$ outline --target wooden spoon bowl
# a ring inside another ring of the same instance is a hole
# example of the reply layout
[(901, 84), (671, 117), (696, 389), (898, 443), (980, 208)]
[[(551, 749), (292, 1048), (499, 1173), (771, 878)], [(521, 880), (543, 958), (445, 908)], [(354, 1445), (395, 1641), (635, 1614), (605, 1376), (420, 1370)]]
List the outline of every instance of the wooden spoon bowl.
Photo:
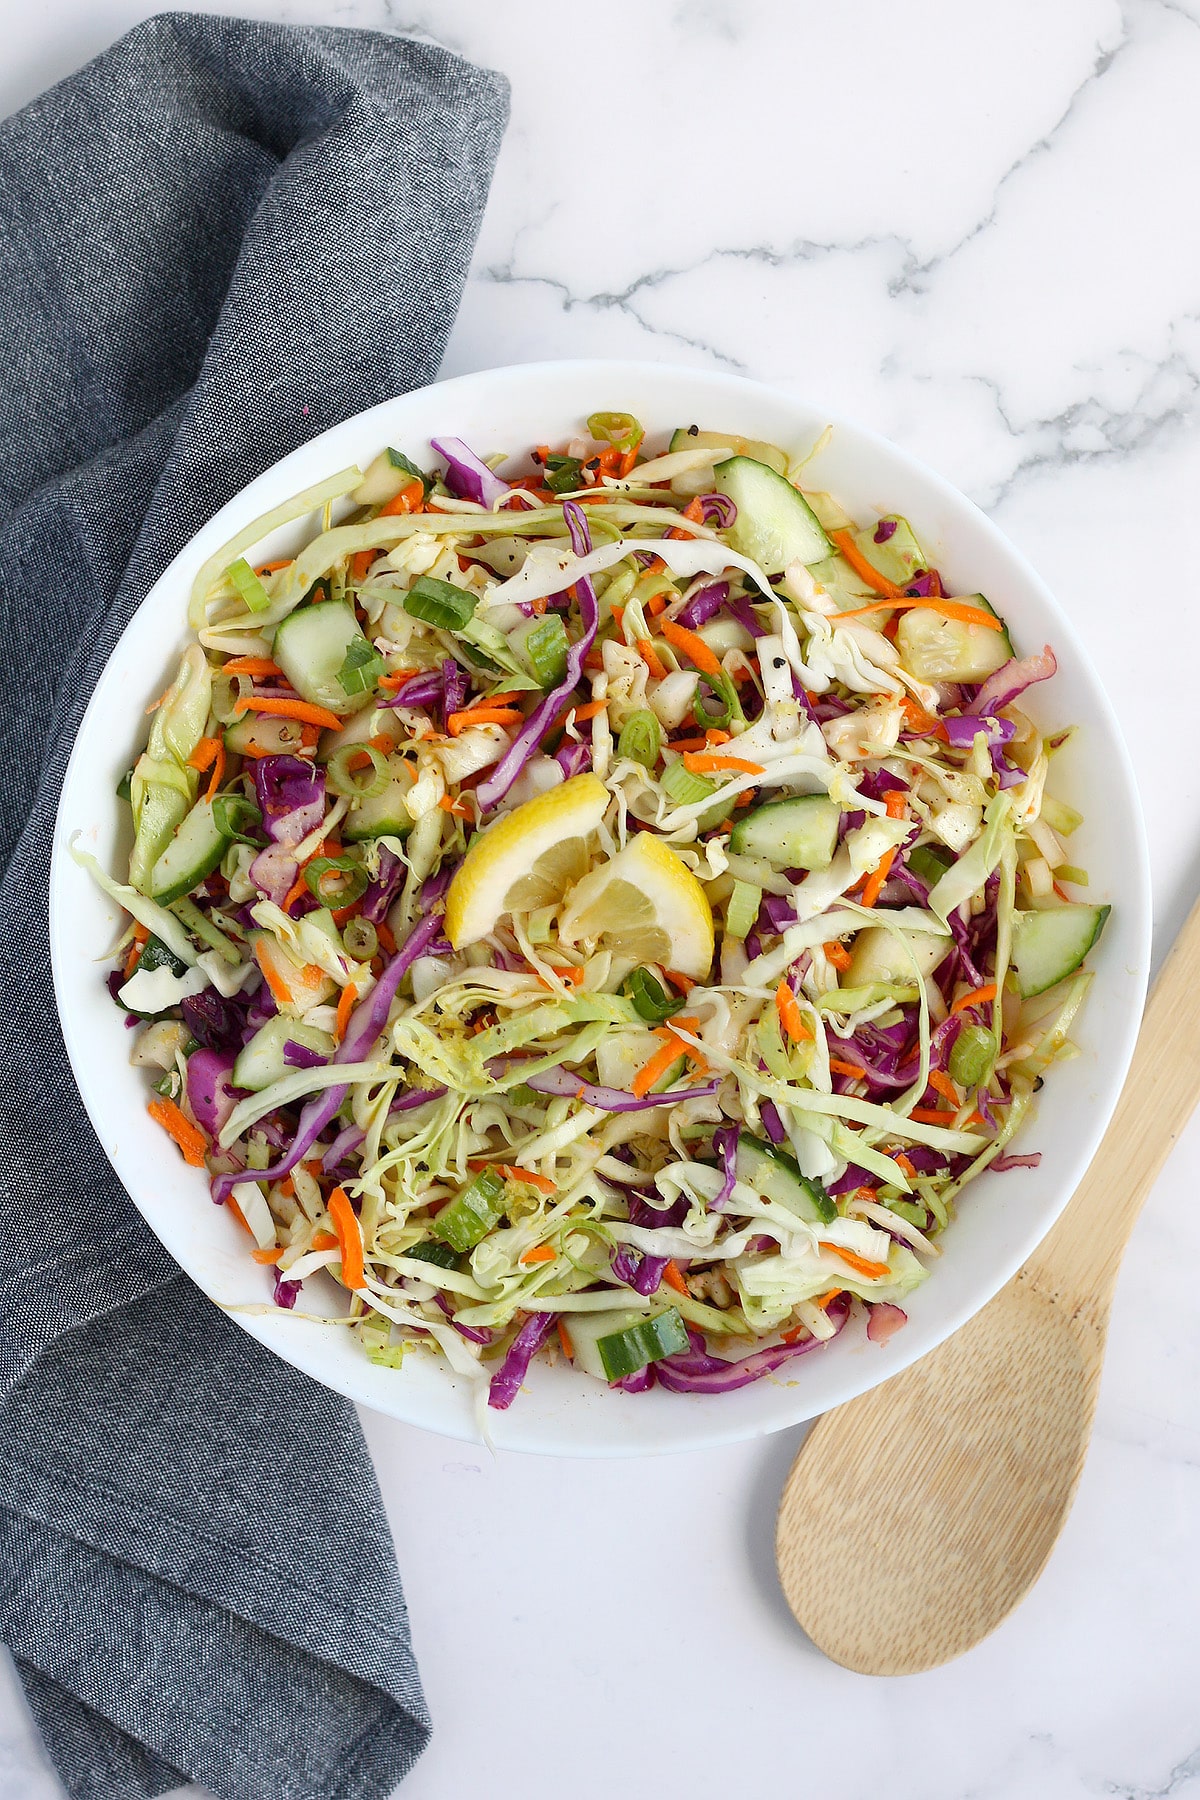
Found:
[(985, 1308), (942, 1345), (896, 1377), (827, 1415), (810, 1431), (785, 1482), (777, 1524), (777, 1563), (785, 1596), (803, 1630), (832, 1659), (863, 1674), (909, 1674), (939, 1665), (969, 1649), (1007, 1616), (1044, 1568), (1072, 1503), (1090, 1439), (1112, 1297), (1121, 1256), (1144, 1199), (1200, 1094), (1200, 1018), (1188, 1002), (1200, 970), (1200, 909), (1196, 905), (1151, 994), (1127, 1083), (1100, 1148), (1072, 1202), (1034, 1256)]

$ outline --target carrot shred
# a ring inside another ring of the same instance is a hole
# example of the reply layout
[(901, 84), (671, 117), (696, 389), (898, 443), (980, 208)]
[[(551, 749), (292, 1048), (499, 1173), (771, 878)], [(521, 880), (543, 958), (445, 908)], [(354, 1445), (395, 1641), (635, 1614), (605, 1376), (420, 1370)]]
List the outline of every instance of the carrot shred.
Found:
[(554, 974), (560, 979), (574, 986), (582, 986), (586, 978), (584, 967), (571, 965), (559, 966), (548, 964)]
[(251, 1253), (254, 1261), (261, 1265), (268, 1266), (277, 1264), (285, 1252), (286, 1246), (273, 1246), (265, 1248), (256, 1247)]
[(260, 576), (277, 572), (282, 569), (290, 566), (293, 559), (285, 558), (266, 562), (257, 566), (254, 572)]
[(330, 1192), (326, 1204), (336, 1232), (341, 1253), (342, 1279), (347, 1288), (357, 1289), (362, 1287), (365, 1274), (361, 1229), (348, 1197), (339, 1185)]
[(857, 544), (851, 530), (845, 528), (828, 531), (829, 536), (845, 560), (875, 592), (893, 599), (901, 597), (902, 591), (870, 563)]
[(851, 960), (851, 955), (844, 945), (833, 939), (822, 946), (826, 958), (835, 969), (843, 971), (849, 967)]
[(893, 1158), (898, 1168), (907, 1179), (914, 1179), (917, 1175), (917, 1170), (906, 1154), (899, 1152)]
[(698, 634), (679, 625), (675, 622), (664, 618), (661, 627), (663, 636), (677, 649), (684, 653), (698, 669), (707, 674), (723, 677), (724, 671), (719, 660), (710, 648)]
[(964, 623), (1001, 631), (1005, 628), (1002, 620), (989, 613), (960, 601), (930, 596), (900, 596), (841, 612), (838, 616), (839, 621), (861, 617), (891, 609), (923, 608)]
[(689, 1047), (669, 1032), (663, 1044), (634, 1075), (630, 1085), (632, 1093), (639, 1098), (644, 1097)]
[(506, 1179), (526, 1184), (548, 1194), (556, 1192), (556, 1183), (549, 1178), (520, 1166), (501, 1163), (491, 1163), (486, 1157), (468, 1159), (468, 1167), (475, 1170), (492, 1167)]
[(424, 511), (424, 485), (418, 480), (414, 479), (389, 501), (380, 508), (379, 517), (387, 517)]
[(389, 691), (394, 691), (402, 686), (419, 672), (416, 668), (403, 668), (396, 670), (388, 671), (379, 677), (378, 685)]
[(439, 808), (456, 817), (470, 819), (472, 815), (470, 807), (463, 801), (444, 794), (438, 801)]
[(944, 740), (948, 735), (945, 727), (937, 716), (926, 711), (911, 697), (907, 697), (901, 701), (901, 709), (911, 730), (922, 735), (938, 737)]
[(336, 1236), (325, 1231), (319, 1230), (313, 1233), (311, 1248), (318, 1252), (337, 1247), (338, 1241)]
[(355, 553), (352, 557), (350, 563), (350, 573), (351, 581), (356, 585), (364, 580), (372, 564), (380, 552), (374, 548), (368, 548)]
[(818, 1240), (818, 1247), (833, 1252), (851, 1268), (861, 1275), (871, 1278), (881, 1278), (892, 1274), (889, 1265), (866, 1258), (851, 1250), (827, 1240)]
[(357, 1000), (357, 987), (351, 982), (342, 991), (337, 1004), (335, 1034), (338, 1044), (344, 1039), (351, 1015)]
[(297, 877), (285, 897), (282, 909), (285, 913), (290, 913), (291, 906), (308, 891), (307, 882), (302, 871)]
[(575, 724), (586, 722), (607, 710), (607, 700), (598, 700), (582, 704), (571, 703), (560, 713), (551, 726), (547, 736), (565, 728), (573, 716)]
[(920, 1107), (913, 1107), (908, 1115), (912, 1120), (939, 1125), (945, 1125), (954, 1119), (956, 1110), (937, 1109)]
[(861, 1066), (839, 1058), (830, 1057), (829, 1064), (831, 1070), (853, 1079), (864, 1079), (867, 1071)]
[(254, 952), (264, 978), (277, 1004), (283, 1006), (291, 1004), (293, 997), (290, 990), (277, 971), (273, 970), (268, 956), (263, 955), (263, 939), (257, 939), (254, 944)]
[(949, 1009), (952, 1014), (972, 1007), (981, 1006), (996, 1000), (998, 991), (996, 983), (989, 983), (979, 988), (963, 994), (953, 1001)]
[(202, 772), (210, 768), (216, 758), (219, 749), (223, 747), (221, 739), (214, 737), (201, 737), (188, 761), (188, 766)]
[(639, 638), (637, 642), (637, 648), (653, 679), (660, 680), (665, 678), (667, 671), (649, 638)]
[(764, 766), (749, 760), (722, 754), (688, 752), (684, 754), (683, 761), (688, 770), (699, 773), (731, 770), (753, 775), (762, 775), (765, 771)]
[(663, 591), (650, 596), (646, 609), (652, 617), (657, 617), (666, 610), (669, 603), (667, 595)]
[(697, 985), (695, 980), (686, 974), (668, 968), (665, 973), (668, 980), (686, 996)]
[(242, 674), (251, 677), (278, 677), (282, 675), (282, 670), (274, 661), (266, 657), (242, 656), (228, 659), (222, 666), (219, 672), (228, 675)]
[(539, 1245), (532, 1247), (520, 1255), (519, 1262), (524, 1266), (530, 1266), (554, 1261), (557, 1253), (550, 1245)]
[(344, 722), (329, 710), (303, 700), (254, 695), (244, 695), (238, 697), (234, 704), (234, 712), (240, 714), (251, 711), (293, 719), (318, 726), (324, 729), (341, 730)]
[(683, 1275), (674, 1259), (668, 1259), (662, 1273), (662, 1279), (677, 1292), (689, 1298), (691, 1297)]
[(150, 1102), (147, 1109), (150, 1115), (175, 1141), (187, 1163), (195, 1167), (204, 1167), (207, 1141), (202, 1132), (188, 1120), (174, 1101), (163, 1097)]
[(945, 1072), (938, 1070), (931, 1070), (928, 1077), (929, 1084), (939, 1095), (950, 1103), (956, 1112), (960, 1104), (960, 1097), (951, 1078)]
[(570, 1360), (574, 1360), (573, 1345), (567, 1328), (563, 1320), (559, 1318), (556, 1325), (557, 1333), (560, 1345), (565, 1356)]
[(252, 1230), (235, 1197), (231, 1193), (226, 1200), (225, 1205), (241, 1229), (249, 1235), (253, 1236)]
[(389, 957), (395, 955), (397, 947), (394, 936), (390, 928), (384, 921), (376, 926), (376, 934), (380, 947)]
[(522, 722), (522, 714), (515, 708), (492, 706), (482, 706), (453, 712), (447, 717), (447, 730), (452, 738), (470, 726), (480, 724), (496, 724), (504, 726)]
[(780, 981), (775, 996), (775, 1005), (782, 1029), (789, 1040), (794, 1044), (810, 1039), (812, 1035), (805, 1024), (796, 997), (785, 978)]

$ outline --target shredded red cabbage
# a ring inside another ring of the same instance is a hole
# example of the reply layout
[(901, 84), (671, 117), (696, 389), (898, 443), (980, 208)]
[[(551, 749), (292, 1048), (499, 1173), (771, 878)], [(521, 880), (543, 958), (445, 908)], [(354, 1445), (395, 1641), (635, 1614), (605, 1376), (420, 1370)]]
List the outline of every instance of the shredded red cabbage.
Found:
[(552, 1313), (536, 1313), (529, 1316), (514, 1338), (503, 1361), (490, 1381), (488, 1405), (501, 1411), (511, 1405), (527, 1372), (532, 1359), (555, 1327), (556, 1315)]
[[(711, 1356), (704, 1350), (702, 1338), (689, 1330), (693, 1345), (691, 1353), (663, 1359), (654, 1364), (659, 1383), (674, 1392), (728, 1392), (748, 1384), (771, 1372), (789, 1359), (831, 1340), (811, 1337), (789, 1344), (771, 1346), (734, 1361), (727, 1361)], [(834, 1336), (842, 1329), (849, 1315), (849, 1302), (834, 1300), (826, 1315), (835, 1326)]]
[(688, 629), (694, 630), (709, 621), (727, 603), (729, 596), (729, 582), (719, 581), (698, 589), (689, 599), (677, 615), (677, 623)]
[(1040, 655), (1022, 659), (1011, 659), (985, 681), (976, 694), (972, 709), (979, 714), (995, 713), (1012, 702), (1030, 686), (1053, 676), (1057, 670), (1057, 662), (1051, 646), (1046, 645)]
[(257, 801), (268, 837), (276, 844), (295, 845), (320, 825), (325, 814), (325, 777), (323, 772), (301, 758), (279, 753), (254, 760), (252, 772)]
[(526, 1076), (525, 1083), (535, 1091), (549, 1095), (577, 1098), (584, 1104), (612, 1113), (632, 1113), (666, 1105), (673, 1105), (684, 1099), (709, 1098), (716, 1094), (720, 1085), (719, 1078), (702, 1085), (674, 1088), (640, 1097), (627, 1091), (610, 1088), (587, 1082), (564, 1066), (559, 1066)]
[(1007, 1172), (1014, 1169), (1023, 1168), (1038, 1168), (1042, 1159), (1042, 1153), (1038, 1152), (1024, 1155), (1003, 1155), (994, 1159), (990, 1165), (995, 1172)]
[(494, 474), (480, 458), (459, 438), (447, 438), (442, 440), (431, 440), (431, 446), (447, 463), (446, 485), (454, 494), (491, 508), (495, 503), (513, 492), (510, 485)]
[(321, 1066), (328, 1062), (328, 1057), (309, 1047), (290, 1039), (285, 1041), (283, 1048), (283, 1060), (289, 1067), (300, 1068), (309, 1068)]
[(870, 1305), (866, 1336), (873, 1342), (883, 1345), (908, 1322), (906, 1313), (898, 1306), (891, 1303), (879, 1302)]
[(215, 1139), (227, 1121), (236, 1103), (230, 1079), (235, 1059), (233, 1051), (202, 1048), (193, 1052), (186, 1064), (187, 1100), (198, 1123), (211, 1138)]

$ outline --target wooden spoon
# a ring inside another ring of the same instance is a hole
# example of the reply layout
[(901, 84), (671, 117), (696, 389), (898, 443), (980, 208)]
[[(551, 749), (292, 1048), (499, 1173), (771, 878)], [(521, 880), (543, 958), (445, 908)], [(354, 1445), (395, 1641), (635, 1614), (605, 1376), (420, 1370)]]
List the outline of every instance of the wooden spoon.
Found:
[(1196, 904), (1151, 993), (1127, 1082), (1101, 1146), (1066, 1212), (1018, 1275), (969, 1323), (909, 1369), (820, 1419), (803, 1444), (784, 1485), (777, 1525), (777, 1568), (791, 1610), (812, 1641), (833, 1660), (863, 1674), (910, 1674), (942, 1664), (972, 1647), (1006, 1617), (1040, 1575), (1070, 1509), (1090, 1437), (1115, 1279), (1127, 1240), (1153, 1182), (1200, 1096), (1200, 1028), (1191, 1003), (1200, 973), (1200, 903)]

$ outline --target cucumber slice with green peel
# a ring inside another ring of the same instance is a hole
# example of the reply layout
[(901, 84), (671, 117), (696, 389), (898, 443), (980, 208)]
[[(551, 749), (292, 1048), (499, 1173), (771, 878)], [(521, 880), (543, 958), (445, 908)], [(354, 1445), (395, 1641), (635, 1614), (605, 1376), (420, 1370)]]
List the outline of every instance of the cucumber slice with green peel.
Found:
[(342, 601), (328, 601), (301, 607), (286, 617), (275, 630), (273, 656), (291, 684), (304, 699), (343, 717), (369, 704), (376, 681), (370, 680), (362, 691), (348, 692), (339, 677), (349, 658), (372, 658), (375, 654), (361, 630), (352, 608)]
[(333, 1055), (336, 1046), (331, 1034), (312, 1026), (278, 1015), (267, 1021), (241, 1050), (234, 1065), (232, 1076), (233, 1085), (258, 1092), (290, 1073), (298, 1066), (288, 1062), (285, 1055), (286, 1044), (294, 1043), (327, 1059)]
[[(901, 588), (908, 586), (917, 574), (929, 566), (928, 559), (906, 519), (899, 515), (884, 515), (876, 526), (857, 529), (854, 534), (856, 544), (865, 559), (885, 578)], [(893, 527), (888, 536), (881, 542), (876, 535), (880, 528)]]
[(489, 1167), (479, 1171), (474, 1180), (437, 1214), (430, 1228), (433, 1235), (461, 1254), (471, 1249), (485, 1237), (503, 1215), (507, 1204), (506, 1182), (494, 1168)]
[(650, 1315), (631, 1309), (564, 1314), (576, 1367), (597, 1379), (612, 1382), (633, 1374), (660, 1358), (687, 1352), (690, 1346), (686, 1328), (676, 1307)]
[(739, 434), (704, 431), (693, 426), (675, 429), (668, 448), (673, 453), (694, 449), (727, 449), (736, 455), (750, 458), (767, 466), (781, 475), (786, 475), (789, 464), (787, 453), (777, 447), (763, 441), (748, 439)]
[[(1012, 658), (1014, 650), (1006, 628), (998, 630), (946, 617), (930, 609), (919, 607), (902, 612), (895, 637), (904, 665), (914, 677), (925, 682), (981, 682)], [(982, 594), (961, 597), (960, 602), (998, 616)]]
[(739, 1140), (735, 1164), (737, 1178), (765, 1198), (782, 1204), (802, 1219), (817, 1223), (829, 1223), (837, 1214), (837, 1207), (820, 1182), (805, 1177), (790, 1153), (765, 1141), (750, 1136), (743, 1131)]
[(740, 454), (714, 467), (714, 487), (734, 501), (739, 513), (725, 535), (733, 549), (757, 562), (766, 574), (779, 574), (795, 559), (807, 565), (829, 557), (831, 544), (805, 499), (782, 474), (760, 461)]
[(227, 750), (240, 754), (253, 750), (260, 754), (295, 754), (303, 745), (303, 727), (300, 721), (251, 712), (245, 714), (224, 730), (224, 742)]
[[(918, 973), (923, 978), (931, 974), (953, 950), (953, 939), (948, 935), (917, 931), (896, 933), (884, 927), (868, 927), (857, 934), (849, 963), (840, 980), (844, 988), (857, 988), (875, 984), (912, 985)], [(905, 944), (910, 947), (916, 960), (916, 972), (905, 950)]]
[[(838, 552), (808, 566), (812, 577), (830, 596), (841, 610), (851, 610), (873, 602), (879, 597), (877, 591), (866, 582)], [(888, 615), (874, 615), (878, 620), (885, 622)]]
[(1080, 903), (1066, 903), (1018, 915), (1013, 931), (1012, 958), (1019, 994), (1025, 999), (1040, 994), (1077, 970), (1100, 935), (1111, 910), (1109, 905), (1094, 906)]
[(906, 854), (906, 867), (916, 878), (932, 888), (955, 860), (952, 852), (932, 844), (917, 846)]
[(385, 787), (378, 793), (353, 801), (342, 825), (342, 838), (348, 842), (357, 842), (382, 836), (406, 837), (414, 823), (405, 805), (406, 797), (412, 792), (413, 780), (398, 758), (390, 758), (389, 769), (396, 766)]
[(741, 816), (731, 833), (730, 848), (734, 853), (761, 857), (779, 869), (825, 870), (831, 864), (836, 848), (841, 808), (825, 795), (806, 795), (769, 802)]
[(172, 839), (153, 865), (149, 883), (150, 896), (161, 905), (168, 905), (188, 894), (217, 868), (231, 839), (215, 822), (212, 801), (204, 799), (197, 802), (186, 815)]

